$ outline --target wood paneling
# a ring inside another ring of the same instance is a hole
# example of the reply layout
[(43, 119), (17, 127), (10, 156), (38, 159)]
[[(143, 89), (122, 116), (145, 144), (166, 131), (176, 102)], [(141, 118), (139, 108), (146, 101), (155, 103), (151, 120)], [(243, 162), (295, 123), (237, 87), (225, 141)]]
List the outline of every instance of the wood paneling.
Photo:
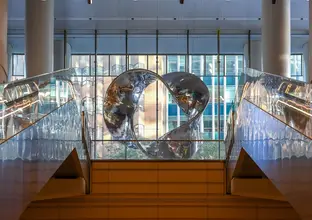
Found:
[(170, 196), (179, 197), (205, 197), (211, 194), (224, 194), (224, 162), (211, 162), (207, 163), (203, 162), (140, 162), (93, 162), (92, 177), (92, 193), (110, 197), (120, 196), (122, 194), (126, 197), (136, 196), (155, 197), (166, 197)]

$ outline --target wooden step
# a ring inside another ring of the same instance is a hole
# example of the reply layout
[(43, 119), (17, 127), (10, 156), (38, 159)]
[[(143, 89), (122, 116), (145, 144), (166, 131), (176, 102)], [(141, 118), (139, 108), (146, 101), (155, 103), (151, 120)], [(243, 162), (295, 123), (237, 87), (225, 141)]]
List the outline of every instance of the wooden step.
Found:
[(52, 220), (59, 219), (65, 220), (66, 219), (229, 219), (227, 220), (236, 219), (300, 219), (290, 205), (286, 202), (258, 199), (254, 199), (232, 196), (210, 196), (204, 199), (192, 198), (185, 199), (169, 198), (150, 199), (126, 198), (108, 198), (97, 195), (89, 195), (85, 196), (63, 199), (56, 199), (47, 201), (33, 202), (24, 213), (21, 217), (22, 220), (27, 220), (48, 219)]
[(146, 220), (157, 219), (180, 219), (184, 220), (191, 219), (221, 219), (225, 220), (244, 219), (293, 219), (300, 219), (291, 206), (286, 202), (225, 195), (225, 182), (224, 161), (218, 161), (200, 162), (196, 161), (180, 162), (148, 161), (94, 161), (92, 165), (91, 181), (92, 195), (62, 199), (57, 199), (33, 202), (24, 213), (20, 219), (25, 220), (36, 220), (40, 219), (61, 220), (74, 219), (79, 220), (120, 219), (142, 219)]

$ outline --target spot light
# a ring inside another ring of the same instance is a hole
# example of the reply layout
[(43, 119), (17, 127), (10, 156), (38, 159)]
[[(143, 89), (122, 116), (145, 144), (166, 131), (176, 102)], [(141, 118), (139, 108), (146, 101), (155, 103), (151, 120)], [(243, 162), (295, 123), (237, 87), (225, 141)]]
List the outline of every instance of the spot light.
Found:
[(93, 2), (93, 0), (88, 0), (88, 4), (92, 4)]
[(184, 4), (184, 0), (180, 0), (180, 4)]

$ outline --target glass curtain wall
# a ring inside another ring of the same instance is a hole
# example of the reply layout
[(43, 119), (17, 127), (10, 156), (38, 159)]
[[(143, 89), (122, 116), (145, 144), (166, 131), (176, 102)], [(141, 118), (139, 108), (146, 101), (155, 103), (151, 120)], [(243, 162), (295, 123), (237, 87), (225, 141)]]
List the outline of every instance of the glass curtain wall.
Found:
[[(111, 34), (106, 34), (98, 32), (96, 38), (94, 34), (84, 35), (68, 34), (67, 41), (71, 45), (72, 53), (71, 63), (79, 75), (72, 80), (80, 82), (83, 87), (84, 102), (89, 114), (89, 123), (94, 145), (94, 158), (99, 159), (148, 159), (130, 145), (126, 147), (111, 138), (103, 119), (103, 102), (107, 88), (115, 77), (127, 70), (137, 68), (148, 69), (162, 75), (166, 73), (188, 71), (200, 77), (210, 90), (210, 101), (201, 118), (200, 125), (202, 136), (200, 140), (193, 140), (200, 142), (200, 149), (193, 159), (224, 159), (224, 150), (223, 141), (226, 135), (226, 122), (235, 94), (238, 83), (238, 78), (244, 69), (244, 45), (248, 40), (248, 35), (237, 36), (221, 35), (218, 42), (217, 32), (206, 35), (182, 34), (171, 35), (167, 34), (137, 34), (133, 33)], [(186, 122), (187, 118), (160, 82), (155, 82), (147, 88), (141, 98), (138, 112), (135, 116), (135, 129), (140, 140), (156, 140), (164, 134)], [(13, 71), (12, 79), (18, 79), (25, 76), (25, 63), (23, 54), (14, 54), (12, 59)], [(302, 80), (302, 54), (293, 54), (291, 58), (292, 77)]]

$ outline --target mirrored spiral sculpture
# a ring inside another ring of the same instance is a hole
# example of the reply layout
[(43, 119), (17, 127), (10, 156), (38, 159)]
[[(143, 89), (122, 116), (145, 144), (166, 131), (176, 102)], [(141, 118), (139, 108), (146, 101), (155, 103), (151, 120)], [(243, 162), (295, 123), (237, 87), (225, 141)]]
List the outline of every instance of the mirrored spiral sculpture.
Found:
[[(192, 157), (196, 152), (198, 148), (199, 142), (193, 140), (201, 140), (200, 133), (200, 117), (209, 102), (209, 91), (207, 87), (201, 79), (193, 74), (185, 72), (173, 72), (161, 76), (151, 71), (143, 69), (133, 69), (125, 72), (116, 77), (109, 86), (106, 93), (104, 101), (104, 120), (106, 125), (114, 140), (127, 144), (130, 142), (137, 148), (150, 158), (161, 159), (187, 159)], [(157, 80), (167, 88), (173, 99), (188, 118), (187, 122), (163, 135), (156, 140), (146, 141), (142, 141), (138, 140), (134, 127), (134, 115), (138, 109), (140, 96), (148, 86)]]

